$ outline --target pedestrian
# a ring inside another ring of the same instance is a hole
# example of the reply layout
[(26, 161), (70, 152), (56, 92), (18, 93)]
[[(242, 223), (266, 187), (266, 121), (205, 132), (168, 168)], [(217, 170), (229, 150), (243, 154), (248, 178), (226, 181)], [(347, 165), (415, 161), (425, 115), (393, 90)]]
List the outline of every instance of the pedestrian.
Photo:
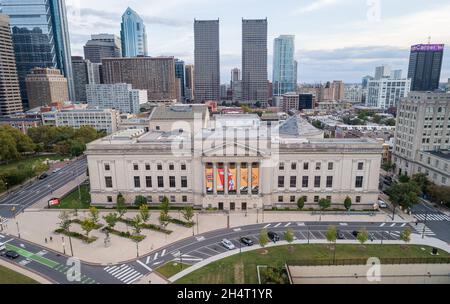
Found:
[(48, 242), (46, 237), (45, 239), (45, 243), (47, 243)]
[(50, 238), (51, 243), (53, 240), (51, 235)]

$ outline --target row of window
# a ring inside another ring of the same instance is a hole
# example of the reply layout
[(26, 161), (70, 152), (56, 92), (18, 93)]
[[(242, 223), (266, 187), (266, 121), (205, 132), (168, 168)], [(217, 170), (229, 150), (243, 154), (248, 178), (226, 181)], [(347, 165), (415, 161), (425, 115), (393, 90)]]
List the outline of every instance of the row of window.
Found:
[[(289, 202), (292, 203), (296, 203), (297, 201), (297, 197), (295, 196), (290, 196), (289, 198)], [(285, 201), (285, 200), (284, 196), (278, 196), (278, 203), (284, 203)], [(314, 203), (318, 203), (320, 199), (320, 197), (318, 196), (314, 196), (313, 199)], [(360, 203), (361, 201), (361, 196), (356, 196), (355, 201), (356, 203)], [(306, 196), (302, 196), (303, 199), (306, 204), (308, 201), (308, 197)], [(332, 197), (330, 196), (326, 196), (326, 199), (330, 201), (332, 201)]]
[[(355, 188), (362, 188), (363, 186), (363, 176), (357, 176), (355, 182)], [(289, 182), (290, 188), (297, 188), (297, 176), (291, 176)], [(321, 176), (315, 176), (314, 179), (314, 187), (316, 188), (320, 188), (321, 186), (321, 180), (322, 180)], [(285, 177), (283, 176), (278, 176), (278, 188), (284, 188), (285, 186)], [(302, 179), (302, 188), (308, 188), (309, 186), (309, 176), (303, 176)], [(326, 179), (326, 188), (332, 188), (333, 186), (333, 176), (327, 176)]]
[[(148, 204), (149, 203), (153, 203), (153, 197), (151, 196), (146, 196)], [(174, 196), (170, 196), (169, 199), (171, 203), (176, 203), (176, 197)], [(183, 195), (181, 200), (183, 203), (187, 203), (188, 199), (188, 197), (184, 195)], [(107, 201), (108, 203), (112, 203), (113, 201), (113, 197), (111, 196), (107, 196)], [(159, 196), (158, 198), (158, 202), (161, 203), (163, 201), (164, 197), (165, 196)]]
[[(315, 165), (315, 170), (321, 170), (322, 166), (322, 163), (320, 162), (316, 162)], [(328, 167), (327, 165), (328, 170), (333, 170), (334, 168), (334, 163), (332, 162), (328, 162)], [(285, 169), (285, 163), (281, 162), (279, 165), (279, 169), (280, 171), (284, 171)], [(303, 170), (309, 170), (309, 162), (304, 162), (303, 165)], [(297, 170), (297, 164), (296, 162), (292, 162), (291, 165), (291, 170)], [(364, 164), (363, 162), (359, 162), (358, 165), (358, 170), (363, 170), (364, 168)]]
[[(105, 163), (104, 166), (105, 171), (110, 171), (111, 169), (110, 164)], [(170, 171), (174, 171), (175, 169), (175, 165), (172, 163), (170, 163), (169, 166), (168, 165)], [(160, 162), (158, 165), (157, 163), (157, 169), (158, 171), (162, 171), (163, 170), (163, 166)], [(180, 169), (185, 172), (187, 168), (185, 164), (184, 163), (180, 165)], [(139, 164), (133, 164), (133, 170), (135, 171), (139, 171)], [(145, 164), (145, 169), (146, 171), (150, 171), (151, 169), (151, 165), (149, 164)]]
[[(112, 177), (110, 176), (106, 176), (105, 179), (105, 184), (106, 188), (113, 188), (113, 184)], [(153, 187), (153, 183), (152, 178), (151, 176), (146, 176), (145, 179), (145, 187), (147, 188), (151, 188)], [(134, 187), (137, 188), (141, 188), (141, 177), (139, 176), (135, 176), (133, 177)], [(157, 184), (158, 188), (164, 188), (165, 183), (164, 182), (164, 177), (162, 176), (158, 176), (157, 179)], [(172, 188), (176, 188), (176, 177), (174, 176), (169, 176), (169, 187)], [(185, 176), (181, 176), (181, 188), (187, 188), (188, 186), (187, 177)]]

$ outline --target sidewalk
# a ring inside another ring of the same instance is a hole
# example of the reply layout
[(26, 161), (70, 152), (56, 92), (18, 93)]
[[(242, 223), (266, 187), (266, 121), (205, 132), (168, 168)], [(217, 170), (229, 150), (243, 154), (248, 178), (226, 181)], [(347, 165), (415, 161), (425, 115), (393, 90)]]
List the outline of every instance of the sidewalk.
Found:
[[(52, 232), (59, 227), (59, 215), (61, 210), (36, 209), (34, 210), (28, 209), (16, 217), (16, 220), (11, 219), (7, 224), (6, 232), (17, 237), (18, 233), (16, 221), (17, 221), (22, 238), (49, 248), (55, 251), (63, 253), (63, 245), (62, 236)], [(198, 234), (202, 234), (209, 231), (227, 228), (228, 216), (224, 213), (197, 213), (192, 220), (199, 223), (192, 228), (188, 228), (170, 223), (166, 228), (173, 231), (170, 235), (150, 230), (143, 229), (141, 233), (147, 237), (139, 245), (139, 255), (143, 255), (175, 242)], [(105, 235), (97, 230), (91, 232), (89, 236), (96, 236), (98, 240), (90, 244), (86, 244), (76, 238), (72, 238), (74, 255), (84, 261), (94, 263), (116, 263), (136, 258), (136, 243), (126, 238), (110, 235), (111, 245), (106, 248), (104, 243)], [(381, 213), (374, 216), (364, 215), (312, 215), (308, 212), (266, 211), (264, 215), (264, 223), (281, 222), (307, 222), (312, 221), (341, 222), (393, 222), (390, 215)], [(257, 219), (257, 212), (248, 212), (247, 216), (243, 213), (230, 213), (230, 228), (254, 224), (263, 222), (263, 216), (260, 212)], [(149, 223), (159, 225), (159, 211), (151, 212)], [(117, 223), (115, 229), (123, 231), (131, 231), (131, 228), (123, 223)], [(77, 218), (82, 219), (89, 216), (88, 210), (80, 210)], [(79, 224), (73, 224), (70, 230), (84, 234)], [(183, 219), (180, 212), (170, 212), (170, 216), (177, 219)], [(100, 211), (100, 223), (105, 224), (102, 218), (105, 214), (116, 210)], [(137, 211), (130, 211), (125, 214), (126, 219), (136, 216)], [(65, 235), (66, 253), (70, 255), (70, 249)], [(398, 216), (394, 220), (398, 222), (408, 222)]]

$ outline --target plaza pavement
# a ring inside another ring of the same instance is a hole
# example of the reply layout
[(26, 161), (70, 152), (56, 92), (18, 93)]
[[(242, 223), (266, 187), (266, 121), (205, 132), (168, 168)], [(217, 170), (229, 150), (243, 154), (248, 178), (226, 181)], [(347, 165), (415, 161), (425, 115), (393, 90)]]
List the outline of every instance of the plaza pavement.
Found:
[[(60, 210), (28, 209), (13, 219), (9, 219), (3, 232), (16, 236), (18, 235), (17, 221), (21, 238), (49, 248), (62, 253), (64, 249), (70, 255), (69, 239), (65, 236), (65, 248), (63, 248), (62, 235), (53, 234), (53, 231), (58, 228)], [(390, 214), (382, 212), (373, 216), (367, 215), (322, 215), (306, 212), (268, 211), (264, 212), (264, 222), (260, 211), (258, 215), (255, 210), (247, 213), (230, 213), (230, 228), (259, 223), (286, 222), (292, 221), (299, 222), (321, 221), (326, 222), (393, 222)], [(86, 244), (76, 238), (72, 238), (73, 251), (75, 256), (86, 262), (103, 264), (108, 263), (118, 263), (136, 258), (137, 254), (136, 243), (129, 239), (110, 234), (111, 242), (107, 248), (104, 243), (105, 236), (102, 232), (95, 230), (89, 234), (99, 239), (90, 244)], [(170, 223), (166, 228), (174, 232), (169, 235), (154, 231), (143, 229), (141, 233), (147, 237), (139, 245), (139, 252), (140, 256), (185, 238), (210, 231), (227, 228), (228, 219), (225, 213), (201, 213), (195, 215), (193, 220), (199, 223), (192, 228), (188, 228)], [(151, 213), (149, 223), (159, 225), (158, 219), (160, 211)], [(403, 213), (401, 217), (396, 215), (395, 222), (409, 222), (414, 220)], [(131, 231), (130, 227), (122, 223), (117, 223), (115, 230)], [(89, 216), (88, 210), (82, 210), (77, 212), (79, 220)], [(83, 233), (81, 227), (77, 224), (72, 224), (71, 231)], [(100, 209), (100, 223), (105, 224), (102, 217), (106, 214), (115, 210), (104, 211)], [(138, 213), (130, 210), (123, 216), (130, 219)], [(180, 212), (170, 212), (172, 218), (183, 219)]]

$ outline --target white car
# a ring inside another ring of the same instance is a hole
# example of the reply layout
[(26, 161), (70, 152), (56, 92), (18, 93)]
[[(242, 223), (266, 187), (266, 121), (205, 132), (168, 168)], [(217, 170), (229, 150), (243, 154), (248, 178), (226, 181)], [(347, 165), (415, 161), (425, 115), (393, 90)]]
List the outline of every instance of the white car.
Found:
[(386, 203), (384, 201), (380, 200), (378, 200), (378, 206), (381, 208), (387, 208), (388, 207)]
[(57, 168), (53, 170), (52, 173), (56, 173), (60, 171), (61, 171), (62, 168)]
[(230, 241), (227, 239), (223, 239), (221, 242), (222, 245), (229, 250), (231, 250), (235, 249), (235, 245)]

